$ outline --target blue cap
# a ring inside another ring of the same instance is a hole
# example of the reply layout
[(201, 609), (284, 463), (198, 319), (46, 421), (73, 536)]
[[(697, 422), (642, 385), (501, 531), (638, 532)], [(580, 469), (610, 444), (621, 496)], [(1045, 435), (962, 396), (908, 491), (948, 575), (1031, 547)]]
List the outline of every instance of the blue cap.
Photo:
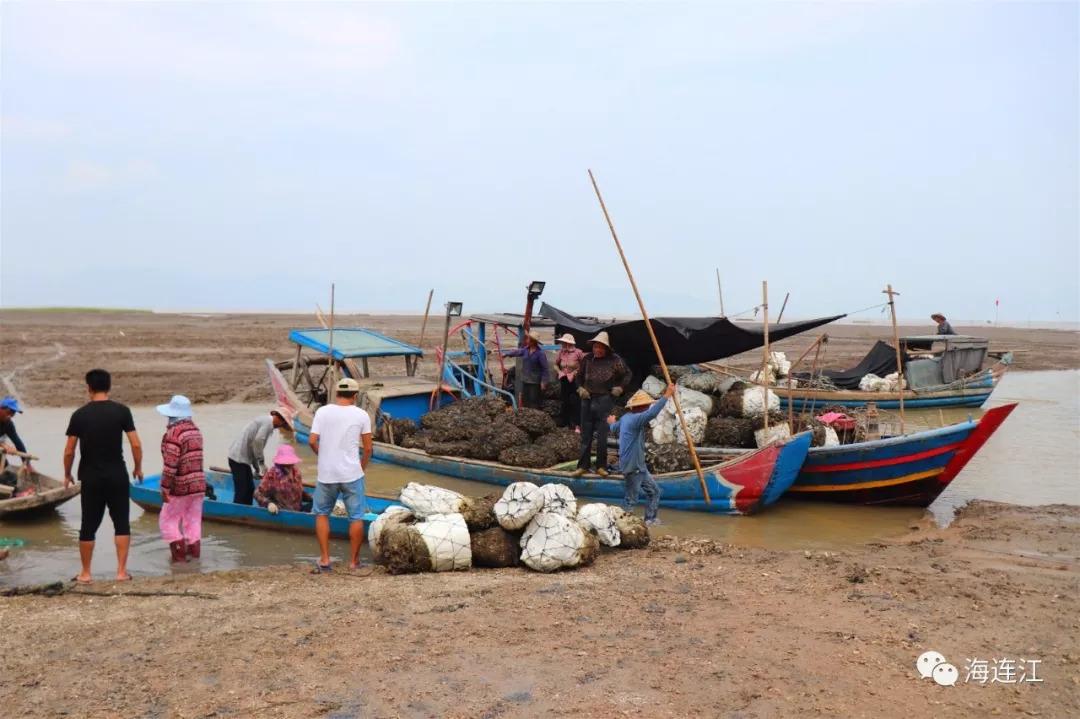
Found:
[(0, 402), (0, 408), (7, 409), (16, 413), (21, 413), (24, 411), (19, 406), (17, 400), (13, 397), (5, 397)]

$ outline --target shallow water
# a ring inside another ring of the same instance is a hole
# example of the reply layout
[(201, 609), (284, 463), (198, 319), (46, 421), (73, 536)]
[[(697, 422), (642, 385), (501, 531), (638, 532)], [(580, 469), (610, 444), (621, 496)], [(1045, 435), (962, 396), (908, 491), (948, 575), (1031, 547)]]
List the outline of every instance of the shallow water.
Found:
[[(1052, 503), (1080, 504), (1080, 371), (1009, 373), (993, 396), (992, 405), (1019, 400), (1020, 406), (932, 507), (937, 519), (947, 521), (955, 508), (975, 498), (1032, 505)], [(763, 514), (748, 518), (661, 510), (661, 533), (705, 536), (740, 545), (785, 549), (835, 549), (899, 534), (922, 515), (922, 510), (911, 508), (875, 508), (782, 500)], [(132, 546), (128, 569), (136, 575), (194, 572), (297, 562), (314, 562), (317, 552), (314, 538), (209, 522), (204, 523), (203, 555), (199, 561), (173, 568), (168, 561), (168, 549), (158, 535), (157, 517), (132, 505)], [(27, 542), (0, 565), (0, 584), (20, 584), (68, 578), (78, 572), (77, 537), (80, 513), (78, 497), (47, 517), (29, 522), (0, 521), (0, 536), (17, 537)], [(63, 436), (71, 409), (36, 409), (18, 417), (18, 429), (33, 453), (39, 455), (38, 469), (57, 478), (62, 475)], [(225, 465), (231, 439), (261, 408), (253, 405), (199, 405), (196, 418), (203, 432), (208, 465)], [(411, 481), (430, 483), (477, 495), (493, 491), (490, 485), (454, 480), (375, 462), (369, 470), (368, 490), (392, 491)], [(165, 422), (151, 407), (134, 408), (136, 423), (146, 450), (145, 470), (152, 474), (160, 470), (158, 444)], [(103, 580), (110, 576), (114, 567), (111, 524), (107, 518), (99, 531), (94, 574)], [(966, 419), (968, 410), (908, 413), (909, 430)], [(315, 476), (314, 458), (305, 446), (299, 448), (306, 478)], [(337, 562), (347, 557), (347, 542), (334, 540), (332, 553)], [(282, 439), (275, 435), (268, 447), (268, 457)]]

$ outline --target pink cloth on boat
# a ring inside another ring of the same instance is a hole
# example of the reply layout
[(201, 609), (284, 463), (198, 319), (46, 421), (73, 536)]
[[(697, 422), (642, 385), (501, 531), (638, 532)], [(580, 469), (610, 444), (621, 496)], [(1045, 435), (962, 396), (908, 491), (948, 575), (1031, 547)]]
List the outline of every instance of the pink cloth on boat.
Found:
[(831, 412), (818, 416), (817, 419), (827, 424), (831, 424), (837, 420), (846, 418), (845, 414), (838, 412)]
[(159, 517), (159, 525), (162, 537), (167, 543), (178, 541), (182, 538), (190, 544), (201, 540), (201, 526), (203, 494), (193, 494), (182, 496), (169, 496), (169, 501), (163, 504)]

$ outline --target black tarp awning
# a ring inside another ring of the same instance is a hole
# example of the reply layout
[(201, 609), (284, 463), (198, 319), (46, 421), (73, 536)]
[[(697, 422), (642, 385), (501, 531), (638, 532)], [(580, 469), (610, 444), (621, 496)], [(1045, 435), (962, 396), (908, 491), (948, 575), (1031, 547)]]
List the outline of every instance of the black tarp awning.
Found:
[[(741, 326), (726, 318), (712, 317), (689, 317), (683, 318), (658, 317), (650, 319), (666, 362), (670, 365), (687, 365), (717, 360), (764, 346), (764, 335), (762, 326)], [(575, 317), (543, 302), (539, 314), (555, 322), (557, 334), (570, 332), (582, 349), (600, 331), (608, 332), (612, 348), (634, 368), (656, 364), (657, 358), (644, 320), (598, 322)], [(832, 322), (845, 316), (840, 315), (804, 321), (769, 325), (770, 341), (778, 341)]]
[[(858, 389), (861, 378), (868, 374), (873, 374), (882, 378), (897, 371), (896, 352), (894, 348), (885, 342), (879, 340), (856, 367), (848, 370), (825, 370), (817, 372), (817, 376), (823, 376), (831, 380), (837, 388), (851, 390)], [(793, 373), (793, 377), (800, 379), (810, 379), (810, 373)], [(909, 359), (906, 353), (902, 353), (902, 362), (907, 363)]]

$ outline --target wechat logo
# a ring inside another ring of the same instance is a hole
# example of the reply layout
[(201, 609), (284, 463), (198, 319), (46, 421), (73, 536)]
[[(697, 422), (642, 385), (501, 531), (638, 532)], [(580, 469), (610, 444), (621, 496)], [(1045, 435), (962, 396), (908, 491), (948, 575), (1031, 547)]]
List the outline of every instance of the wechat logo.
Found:
[(940, 686), (955, 686), (959, 678), (958, 669), (953, 665), (948, 663), (943, 655), (935, 651), (928, 651), (920, 655), (916, 663), (920, 678), (924, 679), (931, 678)]

